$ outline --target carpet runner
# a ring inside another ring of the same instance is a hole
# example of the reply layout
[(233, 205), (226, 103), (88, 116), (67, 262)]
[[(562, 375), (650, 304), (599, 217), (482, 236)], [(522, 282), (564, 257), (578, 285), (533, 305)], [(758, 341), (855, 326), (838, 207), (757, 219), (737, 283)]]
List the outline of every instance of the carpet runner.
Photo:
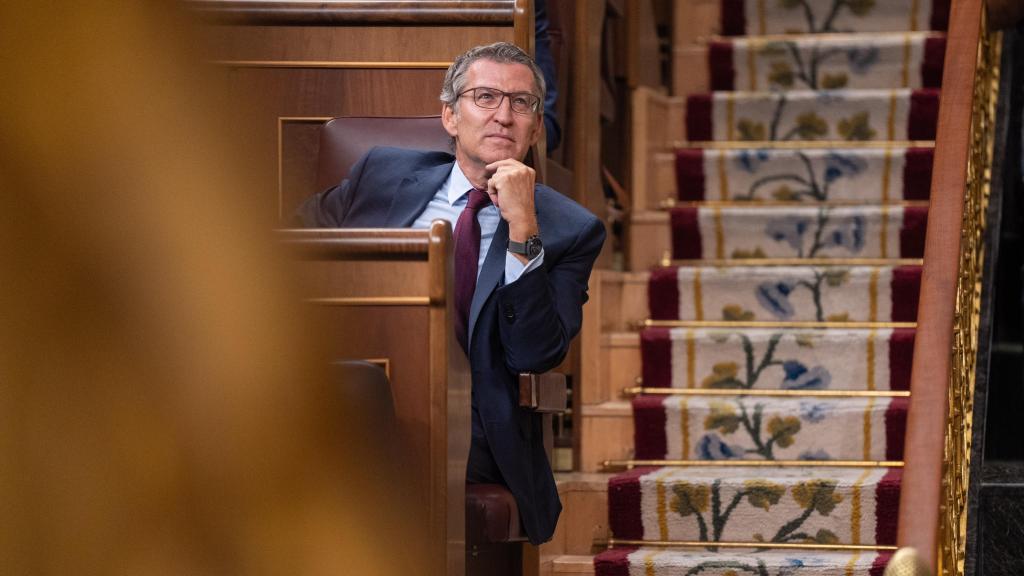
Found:
[(722, 35), (732, 36), (778, 34), (833, 33), (933, 30), (942, 31), (947, 29), (950, 0), (721, 0), (720, 5)]
[[(636, 449), (635, 458), (639, 460), (777, 460), (895, 461), (902, 459), (908, 399), (901, 397), (872, 397), (832, 398), (791, 396), (777, 397), (639, 396), (633, 400)], [(809, 389), (827, 384), (831, 374), (819, 366), (809, 369), (791, 360), (790, 383), (806, 380)], [(723, 371), (708, 378), (733, 378), (737, 366), (725, 362)]]
[(645, 388), (775, 390), (908, 391), (915, 332), (912, 328), (840, 328), (818, 329), (782, 328), (748, 328), (739, 324), (728, 328), (647, 328), (640, 334), (643, 365), (642, 381)]
[(923, 256), (928, 205), (914, 204), (845, 206), (823, 205), (703, 205), (673, 207), (670, 214), (672, 246), (672, 258), (677, 259), (831, 258), (919, 258)]
[(615, 477), (609, 483), (609, 506), (611, 529), (618, 539), (634, 540), (690, 542), (725, 543), (774, 543), (865, 544), (891, 545), (895, 544), (901, 470), (897, 468), (871, 467), (740, 467), (720, 466), (639, 468)]
[(840, 90), (807, 90), (748, 92), (716, 92), (688, 96), (686, 106), (686, 138), (691, 141), (805, 141), (832, 140), (856, 142), (871, 141), (925, 141), (934, 139), (937, 120), (939, 96), (938, 89), (913, 89), (894, 89)]
[(708, 45), (711, 76), (711, 89), (718, 91), (771, 89), (808, 89), (813, 90), (836, 89), (908, 88), (939, 87), (941, 82), (945, 41), (945, 35), (928, 33), (890, 33), (872, 36), (845, 34), (824, 36), (782, 37), (769, 39), (745, 38), (713, 41)]
[(613, 546), (594, 558), (596, 575), (881, 575), (895, 541), (922, 257), (944, 49), (949, 0), (720, 0), (722, 36), (708, 42), (711, 92), (686, 97), (684, 141), (703, 142), (676, 151), (676, 205), (666, 206), (673, 264), (651, 270), (648, 291), (651, 322), (640, 332), (642, 373), (633, 397), (634, 460), (609, 482), (608, 499)]
[(927, 200), (931, 182), (933, 150), (929, 148), (906, 148), (796, 149), (745, 148), (736, 150), (682, 149), (676, 152), (677, 192), (679, 201), (767, 201), (856, 203), (885, 203), (909, 200)]
[(634, 576), (648, 574), (681, 574), (709, 576), (737, 576), (743, 574), (762, 576), (834, 576), (838, 574), (861, 574), (871, 576), (882, 576), (892, 553), (869, 551), (839, 552), (821, 551), (807, 552), (748, 549), (732, 550), (722, 550), (714, 553), (701, 550), (679, 550), (650, 547), (624, 547), (604, 553), (595, 560), (596, 573), (608, 576)]
[(913, 322), (916, 318), (921, 269), (919, 265), (799, 266), (686, 266), (657, 268), (651, 271), (648, 292), (650, 318), (657, 320), (738, 321), (792, 321), (813, 322), (836, 321), (867, 322)]

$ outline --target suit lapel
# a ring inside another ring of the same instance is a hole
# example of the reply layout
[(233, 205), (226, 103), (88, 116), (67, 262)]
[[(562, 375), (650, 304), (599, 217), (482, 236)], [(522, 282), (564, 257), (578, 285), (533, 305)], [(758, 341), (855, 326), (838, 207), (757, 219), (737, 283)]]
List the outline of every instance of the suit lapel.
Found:
[(409, 227), (423, 211), (451, 172), (453, 163), (449, 162), (418, 171), (405, 178), (399, 186), (394, 196), (385, 221), (385, 226), (394, 228)]
[(508, 237), (508, 226), (505, 220), (500, 218), (482, 268), (479, 274), (470, 309), (468, 332), (468, 342), (472, 342), (475, 327), (478, 317), (483, 305), (503, 277), (505, 268), (505, 253), (507, 249)]

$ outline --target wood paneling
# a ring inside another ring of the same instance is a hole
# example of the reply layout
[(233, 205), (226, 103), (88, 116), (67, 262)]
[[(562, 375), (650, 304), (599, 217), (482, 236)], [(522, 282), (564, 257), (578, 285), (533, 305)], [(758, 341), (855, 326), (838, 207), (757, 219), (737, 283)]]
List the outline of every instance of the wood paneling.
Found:
[(212, 25), (210, 45), (216, 55), (214, 60), (261, 60), (399, 62), (449, 61), (472, 46), (501, 40), (514, 41), (511, 19), (505, 26), (489, 25), (476, 27), (456, 26), (238, 26)]
[[(606, 213), (605, 202), (600, 174), (601, 157), (600, 96), (601, 33), (604, 16), (604, 2), (598, 3), (587, 0), (577, 0), (574, 26), (576, 35), (573, 54), (572, 108), (569, 112), (569, 120), (572, 126), (571, 159), (575, 185), (573, 196), (575, 200), (603, 220)], [(594, 268), (610, 267), (612, 242), (605, 242), (604, 249)]]
[(193, 0), (187, 3), (194, 9), (213, 19), (244, 24), (262, 23), (277, 24), (350, 24), (354, 23), (371, 24), (397, 23), (420, 24), (456, 24), (473, 25), (507, 22), (521, 0), (461, 1), (444, 0), (366, 1), (336, 0), (315, 3), (301, 0), (283, 1), (251, 0)]

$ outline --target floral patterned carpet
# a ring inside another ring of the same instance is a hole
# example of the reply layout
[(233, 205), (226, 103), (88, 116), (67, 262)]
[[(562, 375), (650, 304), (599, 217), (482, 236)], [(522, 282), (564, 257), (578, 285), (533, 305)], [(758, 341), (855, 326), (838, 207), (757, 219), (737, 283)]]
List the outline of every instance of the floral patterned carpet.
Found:
[(641, 575), (881, 575), (894, 547), (922, 257), (949, 0), (720, 0), (724, 34), (708, 42), (711, 92), (686, 97), (686, 141), (702, 144), (676, 151), (677, 195), (670, 212), (673, 263), (651, 271), (648, 292), (651, 319), (641, 333), (642, 385), (632, 398), (635, 448), (630, 468), (610, 479), (608, 498), (613, 545), (594, 559), (600, 576)]

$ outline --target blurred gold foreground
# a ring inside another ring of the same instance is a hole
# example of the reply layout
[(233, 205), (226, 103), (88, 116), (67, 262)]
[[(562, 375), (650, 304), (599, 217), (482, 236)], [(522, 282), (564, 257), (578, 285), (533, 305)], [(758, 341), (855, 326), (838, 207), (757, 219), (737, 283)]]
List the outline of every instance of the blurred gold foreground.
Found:
[(256, 221), (247, 198), (246, 167), (235, 153), (246, 134), (226, 131), (234, 103), (220, 101), (220, 80), (200, 65), (201, 49), (175, 2), (5, 2), (0, 9), (0, 111), (0, 514), (0, 574), (414, 574), (418, 543), (401, 514), (401, 487), (387, 463), (373, 459), (374, 415), (339, 402), (326, 371), (328, 359), (275, 258), (267, 221)]

